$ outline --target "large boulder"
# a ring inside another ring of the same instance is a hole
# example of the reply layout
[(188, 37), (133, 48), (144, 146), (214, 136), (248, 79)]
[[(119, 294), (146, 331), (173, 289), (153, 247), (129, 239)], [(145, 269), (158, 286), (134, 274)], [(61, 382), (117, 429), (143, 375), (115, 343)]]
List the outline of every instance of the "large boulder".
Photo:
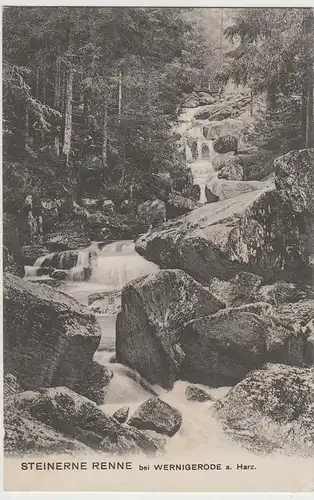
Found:
[(12, 396), (7, 401), (5, 411), (20, 412), (48, 426), (56, 431), (81, 442), (91, 449), (112, 453), (135, 452), (155, 453), (159, 449), (155, 442), (144, 433), (138, 430), (119, 424), (117, 420), (103, 412), (97, 405), (88, 399), (64, 387), (57, 387), (38, 391), (28, 391)]
[(24, 265), (32, 266), (35, 264), (36, 260), (45, 255), (49, 254), (49, 249), (42, 244), (37, 244), (33, 243), (32, 245), (23, 245), (22, 248), (23, 259)]
[(219, 178), (216, 179), (214, 178), (208, 182), (206, 186), (205, 193), (208, 203), (212, 203), (213, 196), (218, 199), (215, 201), (221, 201), (238, 196), (251, 191), (260, 190), (267, 188), (271, 188), (271, 183), (265, 183), (257, 181), (226, 180)]
[(237, 155), (231, 155), (231, 153), (227, 153), (218, 155), (213, 158), (213, 166), (215, 170), (220, 170), (218, 177), (221, 178), (230, 178), (230, 175), (238, 175), (242, 174), (241, 180), (251, 181), (255, 180), (260, 181), (274, 172), (274, 155), (272, 152), (255, 148), (251, 148), (245, 151), (241, 149)]
[(182, 422), (182, 416), (179, 411), (157, 397), (146, 400), (132, 415), (128, 422), (129, 425), (138, 429), (145, 430), (152, 430), (158, 433), (167, 435), (171, 437), (180, 429)]
[(235, 157), (227, 157), (223, 167), (219, 172), (217, 177), (219, 178), (217, 179), (222, 179), (234, 181), (242, 181), (243, 179), (243, 167), (239, 163), (238, 161), (234, 161), (237, 157), (233, 156)]
[(282, 450), (299, 455), (314, 455), (314, 369), (293, 367), (276, 364), (268, 364), (261, 369), (250, 373), (228, 393), (226, 397), (214, 404), (214, 413), (222, 423), (225, 429), (232, 437), (243, 445), (255, 451), (264, 452)]
[(95, 317), (88, 308), (80, 304), (74, 299), (65, 294), (46, 285), (34, 284), (9, 274), (4, 275), (4, 370), (16, 376), (18, 381), (24, 389), (37, 389), (61, 384), (79, 392), (82, 385), (91, 369), (93, 356), (100, 342), (100, 328)]
[(300, 212), (293, 197), (290, 201), (283, 190), (270, 189), (268, 182), (265, 188), (238, 195), (234, 198), (208, 204), (174, 221), (170, 221), (157, 230), (141, 236), (136, 243), (137, 252), (162, 267), (183, 269), (203, 284), (207, 285), (212, 278), (229, 279), (242, 270), (259, 274), (269, 282), (280, 280), (295, 282), (308, 282), (312, 275), (310, 260), (313, 237), (311, 231), (312, 226), (308, 211)]
[(165, 202), (157, 199), (155, 200), (149, 200), (142, 203), (138, 206), (137, 211), (139, 219), (148, 225), (157, 226), (161, 224), (166, 221), (166, 206)]
[(105, 397), (107, 393), (111, 380), (113, 377), (113, 373), (108, 367), (101, 364), (96, 361), (92, 361), (92, 362), (85, 372), (85, 376), (79, 387), (79, 393), (84, 396), (85, 396), (98, 404), (104, 404)]
[(122, 407), (120, 408), (114, 412), (113, 417), (114, 418), (120, 423), (125, 423), (128, 417), (129, 411), (129, 407)]
[(170, 193), (167, 198), (166, 205), (166, 209), (167, 219), (175, 218), (187, 213), (201, 206), (197, 201), (191, 199), (178, 194)]
[(265, 327), (257, 316), (232, 309), (228, 309), (211, 316), (205, 316), (187, 323), (181, 335), (180, 342), (185, 355), (185, 360), (181, 367), (181, 377), (185, 380), (211, 386), (233, 385), (241, 380), (248, 371), (259, 366), (264, 362), (266, 349), (265, 342)]
[(3, 233), (3, 269), (8, 272), (11, 272), (19, 276), (24, 276), (24, 262), (22, 249), (21, 244), (21, 224), (20, 219), (11, 214), (3, 213), (3, 223), (2, 227)]
[(224, 135), (215, 140), (213, 144), (213, 148), (215, 152), (222, 154), (224, 154), (233, 151), (236, 155), (238, 151), (238, 138), (234, 136), (230, 135)]
[(200, 402), (211, 401), (212, 399), (211, 395), (205, 390), (194, 385), (190, 385), (186, 387), (185, 394), (187, 400), (190, 401), (195, 401)]
[[(252, 273), (245, 272), (241, 272), (229, 281), (223, 281), (216, 278), (213, 279), (210, 284), (209, 291), (223, 302), (225, 303), (226, 307), (233, 307), (254, 302), (263, 281), (262, 277)], [(264, 300), (261, 297), (260, 300)]]
[(55, 252), (67, 250), (71, 250), (79, 248), (84, 248), (90, 246), (90, 241), (82, 232), (70, 230), (61, 230), (57, 233), (55, 233), (46, 237), (45, 242), (45, 246), (48, 248), (49, 252)]
[(185, 355), (180, 374), (183, 379), (212, 386), (233, 385), (238, 382), (252, 369), (261, 367), (267, 361), (283, 362), (287, 364), (304, 365), (304, 348), (307, 340), (301, 333), (299, 336), (270, 317), (260, 316), (239, 308), (229, 308), (224, 311), (220, 311), (214, 315), (206, 316), (193, 320), (186, 324), (180, 339), (180, 343)]
[[(216, 140), (223, 137), (228, 136), (233, 136), (239, 139), (244, 126), (244, 122), (240, 119), (229, 118), (219, 121), (213, 121), (206, 123), (206, 130), (204, 126), (204, 135), (206, 139)], [(216, 150), (222, 153), (226, 151)], [(232, 152), (236, 149), (232, 148)], [(229, 149), (226, 150), (229, 151), (231, 150)]]
[(62, 433), (55, 430), (51, 427), (21, 412), (6, 408), (4, 412), (4, 454), (7, 456), (32, 456), (64, 454), (69, 455), (85, 454), (89, 448), (77, 440), (66, 436)]
[(222, 302), (215, 297), (192, 278), (180, 270), (164, 270), (154, 274), (134, 280), (125, 286), (122, 291), (122, 311), (118, 314), (116, 328), (116, 345), (117, 361), (131, 367), (137, 371), (150, 382), (159, 384), (165, 387), (171, 387), (176, 378), (182, 359), (183, 354), (178, 342), (178, 338), (185, 323), (195, 318), (218, 311), (223, 306)]
[(294, 330), (297, 332), (307, 325), (314, 317), (314, 299), (306, 299), (295, 302), (289, 303), (284, 303), (278, 304), (273, 308), (274, 314), (283, 324), (292, 325)]
[(238, 155), (234, 155), (234, 153), (232, 152), (227, 152), (229, 153), (215, 155), (212, 160), (212, 165), (215, 171), (219, 171), (225, 167), (229, 167), (227, 166), (231, 164), (234, 165), (238, 165), (238, 160), (237, 162)]
[(214, 104), (216, 100), (213, 96), (206, 92), (198, 92), (197, 94), (199, 99), (199, 103), (201, 106)]
[(226, 279), (236, 275), (241, 269), (240, 261), (237, 266), (236, 258), (229, 257), (228, 245), (229, 235), (237, 229), (239, 218), (245, 215), (252, 205), (257, 204), (264, 192), (255, 191), (236, 198), (231, 204), (229, 200), (213, 204), (208, 204), (176, 220), (167, 222), (159, 229), (143, 235), (136, 242), (136, 250), (139, 254), (165, 268), (182, 268), (202, 284), (208, 285), (209, 281), (214, 277)]
[(274, 161), (275, 157), (273, 152), (257, 148), (253, 148), (248, 150), (246, 154), (241, 154), (242, 150), (237, 157), (237, 161), (241, 166), (243, 170), (243, 180), (251, 181), (252, 180), (262, 180), (269, 175), (274, 172)]
[(276, 178), (276, 188), (280, 190), (283, 201), (291, 203), (295, 212), (300, 214), (306, 211), (314, 217), (314, 149), (305, 149), (292, 151), (276, 159), (274, 163)]
[[(300, 287), (293, 283), (287, 283), (283, 281), (279, 281), (269, 285), (264, 285), (254, 292), (255, 300), (268, 302), (274, 305), (280, 305), (286, 303), (298, 302), (299, 300), (310, 298), (311, 294), (309, 289), (307, 292), (306, 288)], [(314, 297), (314, 289), (313, 291), (313, 299)]]
[(88, 304), (92, 310), (96, 313), (100, 314), (113, 315), (118, 313), (121, 309), (121, 291), (107, 291), (105, 292), (101, 292), (90, 294), (88, 297)]

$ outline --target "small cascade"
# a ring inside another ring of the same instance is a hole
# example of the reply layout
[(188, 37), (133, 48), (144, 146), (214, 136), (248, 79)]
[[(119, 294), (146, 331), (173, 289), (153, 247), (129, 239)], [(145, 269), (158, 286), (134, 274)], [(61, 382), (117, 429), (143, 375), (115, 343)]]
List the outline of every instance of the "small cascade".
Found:
[(95, 292), (119, 290), (127, 283), (132, 280), (145, 275), (157, 272), (160, 268), (155, 264), (148, 261), (136, 253), (134, 243), (130, 240), (113, 242), (108, 244), (100, 242), (94, 242), (89, 247), (78, 250), (70, 250), (48, 254), (37, 259), (34, 266), (25, 266), (25, 277), (30, 279), (47, 274), (46, 270), (49, 270), (49, 275), (56, 269), (60, 269), (67, 271), (66, 276), (67, 283), (61, 286), (63, 290), (87, 305), (88, 295)]
[(39, 275), (41, 268), (40, 266), (32, 266), (26, 265), (25, 267), (24, 265), (25, 277), (30, 278), (39, 276)]
[(67, 250), (65, 251), (52, 253), (39, 258), (35, 262), (34, 266), (41, 267), (52, 267), (56, 269), (61, 269), (68, 270), (75, 266), (77, 263), (79, 251), (77, 250)]
[(193, 117), (203, 108), (195, 108), (182, 111), (179, 125), (176, 128), (176, 132), (182, 136), (180, 142), (185, 148), (185, 152), (186, 160), (191, 170), (193, 177), (193, 182), (200, 186), (200, 203), (206, 203), (205, 188), (208, 181), (217, 175), (214, 171), (212, 164), (213, 157), (216, 155), (213, 148), (213, 141), (206, 137), (206, 131), (204, 125)]
[(120, 289), (127, 283), (132, 280), (145, 275), (157, 272), (159, 268), (157, 265), (147, 261), (136, 253), (134, 252), (127, 255), (122, 253), (119, 255), (117, 254), (111, 255), (104, 252), (99, 255), (95, 266), (92, 271), (91, 280), (92, 282), (106, 284), (106, 288), (115, 289)]

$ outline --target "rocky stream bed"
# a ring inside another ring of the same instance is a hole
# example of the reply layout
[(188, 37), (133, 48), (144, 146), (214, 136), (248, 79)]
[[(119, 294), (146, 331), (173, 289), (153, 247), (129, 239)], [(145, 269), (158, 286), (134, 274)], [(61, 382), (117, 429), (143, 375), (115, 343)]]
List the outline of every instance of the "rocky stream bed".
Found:
[(215, 121), (209, 119), (213, 110), (210, 105), (185, 110), (178, 130), (195, 182), (200, 188), (200, 201), (172, 201), (182, 211), (179, 217), (168, 218), (165, 203), (158, 199), (142, 207), (150, 225), (149, 230), (134, 240), (88, 242), (76, 249), (55, 239), (52, 253), (46, 248), (27, 261), (25, 279), (6, 272), (4, 279), (4, 343), (5, 453), (9, 456), (58, 454), (152, 455), (165, 457), (190, 456), (209, 450), (243, 454), (248, 460), (255, 456), (296, 456), (305, 461), (314, 459), (314, 288), (313, 284), (314, 150), (292, 151), (274, 161), (266, 153), (256, 176), (257, 152), (243, 153), (224, 152), (218, 155), (213, 148), (214, 141), (229, 134), (241, 137), (241, 108), (236, 118), (220, 118), (217, 106)]

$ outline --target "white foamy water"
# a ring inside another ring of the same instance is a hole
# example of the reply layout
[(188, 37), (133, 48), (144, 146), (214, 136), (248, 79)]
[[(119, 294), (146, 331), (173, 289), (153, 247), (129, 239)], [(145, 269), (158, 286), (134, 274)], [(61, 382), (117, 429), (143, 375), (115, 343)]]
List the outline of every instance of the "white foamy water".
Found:
[[(116, 315), (97, 314), (97, 319), (101, 329), (101, 339), (98, 351), (94, 354), (94, 360), (112, 370), (113, 376), (102, 406), (104, 411), (111, 414), (123, 406), (130, 407), (130, 417), (140, 403), (156, 394), (162, 399), (180, 411), (182, 415), (182, 425), (179, 431), (167, 441), (166, 452), (162, 458), (150, 459), (163, 463), (215, 463), (230, 464), (232, 472), (208, 472), (196, 473), (191, 471), (177, 472), (151, 472), (139, 473), (136, 483), (153, 491), (265, 491), (314, 491), (314, 460), (294, 456), (288, 457), (280, 453), (265, 455), (258, 455), (236, 443), (224, 431), (221, 425), (213, 416), (211, 412), (213, 401), (203, 402), (188, 401), (185, 394), (189, 382), (177, 381), (169, 392), (157, 386), (152, 386), (134, 370), (118, 363), (110, 362), (115, 355), (115, 329)], [(79, 252), (76, 266), (71, 270), (73, 278), (81, 273), (84, 267), (91, 266), (93, 271), (88, 282), (68, 281), (62, 286), (62, 290), (75, 298), (81, 303), (87, 305), (89, 295), (96, 292), (118, 290), (132, 279), (158, 271), (158, 266), (148, 262), (136, 253), (132, 241), (119, 241), (104, 246), (96, 244)], [(204, 138), (202, 127), (193, 118), (198, 109), (185, 110), (178, 131), (185, 142), (187, 158), (196, 184), (201, 187), (201, 201), (205, 202), (205, 185), (215, 174), (212, 165), (213, 151), (210, 142)], [(206, 388), (214, 400), (224, 397), (230, 388), (222, 387), (217, 389)], [(106, 487), (110, 488), (110, 480), (114, 490), (121, 479), (112, 472), (106, 481)], [(255, 465), (255, 471), (236, 471), (238, 463)], [(193, 159), (188, 139), (196, 140), (197, 159)], [(123, 480), (125, 489), (131, 491), (133, 486), (125, 473)], [(37, 267), (43, 263), (47, 255), (35, 261)], [(32, 269), (27, 269), (28, 275), (34, 277), (37, 272)], [(60, 265), (67, 259), (66, 255), (60, 258)], [(97, 487), (94, 476), (92, 489)], [(132, 463), (136, 463), (137, 457), (131, 457)], [(136, 471), (131, 471), (135, 482)], [(103, 479), (99, 487), (103, 489)]]
[[(193, 117), (204, 107), (200, 107), (192, 109), (185, 109), (181, 115), (179, 125), (174, 130), (182, 136), (180, 142), (185, 148), (186, 160), (191, 170), (193, 177), (193, 182), (200, 186), (200, 203), (206, 203), (205, 188), (208, 181), (217, 175), (214, 171), (212, 164), (212, 159), (216, 154), (213, 149), (213, 141), (205, 138), (204, 133), (204, 124), (199, 120), (197, 120)], [(194, 158), (191, 146), (194, 143)]]
[(132, 254), (126, 255), (123, 254), (119, 255), (118, 254), (110, 256), (106, 255), (99, 255), (91, 277), (91, 282), (97, 283), (101, 283), (110, 289), (120, 289), (127, 283), (132, 280), (145, 275), (154, 273), (158, 271), (159, 267), (154, 264), (147, 261), (136, 253)]

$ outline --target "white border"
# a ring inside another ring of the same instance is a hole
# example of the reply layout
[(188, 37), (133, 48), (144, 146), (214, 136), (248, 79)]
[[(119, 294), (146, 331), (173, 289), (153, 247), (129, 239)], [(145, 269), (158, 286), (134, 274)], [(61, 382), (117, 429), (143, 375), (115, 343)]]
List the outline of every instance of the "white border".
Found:
[[(152, 500), (173, 500), (184, 497), (190, 500), (208, 499), (213, 500), (235, 500), (263, 500), (267, 498), (274, 500), (314, 500), (314, 493), (222, 493), (145, 493), (81, 492), (65, 493), (59, 492), (3, 492), (3, 452), (0, 456), (1, 479), (0, 484), (1, 489), (0, 498), (7, 500), (53, 500), (57, 498), (61, 500), (88, 500), (96, 498), (104, 500)], [(99, 2), (87, 1), (64, 0), (61, 2), (57, 0), (52, 0), (44, 2), (33, 0), (6, 0), (6, 3), (0, 4), (2, 8), (6, 6), (102, 6), (126, 7), (128, 6), (145, 7), (230, 7), (282, 7), (291, 8), (314, 7), (314, 0), (304, 0), (297, 2), (289, 0), (278, 1), (268, 0), (238, 0), (234, 2), (226, 0), (215, 1), (211, 0), (161, 0), (157, 1), (141, 0), (134, 1), (130, 0), (104, 0)], [(2, 133), (0, 143), (1, 174), (0, 183), (1, 190), (0, 199), (0, 215), (2, 219)], [(1, 443), (3, 438), (2, 398), (0, 400), (0, 411)], [(2, 84), (0, 94), (0, 109), (2, 113)], [(2, 250), (2, 225), (0, 231), (0, 242)], [(0, 316), (2, 321), (2, 300), (0, 306)], [(3, 362), (1, 363), (0, 371), (2, 379)], [(2, 290), (2, 272), (0, 278), (0, 287)], [(3, 349), (2, 342), (0, 346), (1, 358)], [(1, 43), (0, 52), (2, 61), (2, 45)], [(1, 23), (1, 42), (2, 40), (2, 21)]]

